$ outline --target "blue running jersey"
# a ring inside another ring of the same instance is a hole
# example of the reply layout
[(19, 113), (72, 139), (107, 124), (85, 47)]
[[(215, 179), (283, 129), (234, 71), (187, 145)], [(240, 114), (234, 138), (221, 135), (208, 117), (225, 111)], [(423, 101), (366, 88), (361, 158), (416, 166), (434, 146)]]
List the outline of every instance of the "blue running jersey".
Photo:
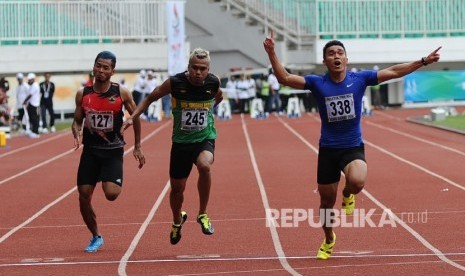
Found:
[(321, 129), (320, 146), (325, 147), (340, 148), (355, 147), (360, 146), (363, 142), (361, 131), (362, 98), (367, 87), (378, 84), (377, 76), (377, 72), (372, 70), (357, 72), (347, 72), (345, 79), (339, 83), (334, 83), (326, 73), (324, 76), (312, 75), (305, 76), (305, 88), (311, 91), (317, 101), (321, 120)]

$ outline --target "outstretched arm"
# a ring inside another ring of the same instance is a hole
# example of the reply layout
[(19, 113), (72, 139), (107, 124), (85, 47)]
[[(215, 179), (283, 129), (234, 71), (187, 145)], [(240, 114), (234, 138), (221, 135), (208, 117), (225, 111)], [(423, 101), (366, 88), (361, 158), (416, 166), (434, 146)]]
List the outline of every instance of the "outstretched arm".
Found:
[(416, 61), (394, 65), (390, 67), (381, 70), (377, 72), (378, 83), (381, 83), (385, 81), (393, 79), (402, 77), (415, 71), (423, 66), (433, 63), (438, 62), (440, 58), (440, 54), (438, 53), (442, 46), (441, 46), (432, 52), (427, 56), (420, 59)]
[(305, 85), (305, 81), (304, 77), (288, 73), (284, 67), (281, 64), (275, 52), (274, 32), (271, 29), (270, 35), (266, 37), (263, 43), (265, 50), (267, 53), (274, 73), (279, 83), (297, 89), (304, 89)]
[(146, 97), (142, 101), (135, 109), (131, 115), (123, 124), (121, 130), (121, 134), (130, 126), (132, 125), (135, 118), (139, 118), (140, 114), (141, 114), (148, 108), (151, 103), (157, 100), (170, 93), (171, 89), (170, 81), (171, 80), (167, 79), (161, 85), (157, 87)]
[[(139, 116), (132, 119), (133, 124), (134, 136), (134, 146), (133, 155), (139, 163), (139, 168), (143, 167), (145, 163), (145, 157), (141, 149), (141, 144), (140, 140), (141, 134), (141, 125)], [(128, 89), (120, 86), (120, 94), (123, 100), (125, 108), (129, 113), (130, 115), (133, 114), (135, 109), (136, 109), (136, 105), (132, 97), (132, 95)]]

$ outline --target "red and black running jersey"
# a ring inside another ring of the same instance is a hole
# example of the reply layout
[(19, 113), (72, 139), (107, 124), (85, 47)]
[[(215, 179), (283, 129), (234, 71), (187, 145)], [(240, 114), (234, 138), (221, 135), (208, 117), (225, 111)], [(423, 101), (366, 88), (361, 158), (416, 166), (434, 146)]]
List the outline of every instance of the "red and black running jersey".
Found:
[(94, 91), (92, 86), (84, 88), (81, 106), (85, 115), (83, 134), (83, 145), (91, 148), (108, 149), (120, 148), (126, 145), (120, 131), (123, 121), (123, 102), (120, 95), (120, 89), (119, 84), (112, 82), (108, 91), (104, 93), (97, 93)]

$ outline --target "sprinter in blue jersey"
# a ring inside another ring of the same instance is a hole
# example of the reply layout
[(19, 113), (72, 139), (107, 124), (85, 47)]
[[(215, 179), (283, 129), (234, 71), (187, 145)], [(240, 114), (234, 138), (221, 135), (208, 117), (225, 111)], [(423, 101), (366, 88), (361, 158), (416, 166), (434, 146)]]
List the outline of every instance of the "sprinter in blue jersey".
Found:
[(326, 218), (328, 215), (332, 215), (337, 196), (337, 189), (341, 173), (344, 173), (346, 181), (343, 191), (342, 208), (346, 215), (351, 215), (355, 207), (355, 196), (363, 189), (367, 175), (367, 167), (361, 130), (361, 122), (362, 98), (367, 87), (375, 85), (393, 79), (402, 77), (422, 67), (438, 61), (440, 57), (439, 52), (441, 46), (428, 55), (411, 62), (399, 64), (377, 71), (368, 70), (359, 72), (347, 72), (348, 59), (344, 45), (340, 41), (334, 40), (328, 42), (323, 49), (323, 62), (329, 71), (323, 76), (314, 75), (300, 76), (288, 73), (281, 64), (274, 50), (275, 45), (273, 31), (263, 43), (275, 75), (281, 84), (295, 89), (310, 90), (317, 101), (322, 125), (319, 146), (317, 177), (318, 189), (320, 196), (320, 214), (325, 237), (317, 253), (317, 259), (327, 260), (331, 255), (336, 241), (336, 236)]

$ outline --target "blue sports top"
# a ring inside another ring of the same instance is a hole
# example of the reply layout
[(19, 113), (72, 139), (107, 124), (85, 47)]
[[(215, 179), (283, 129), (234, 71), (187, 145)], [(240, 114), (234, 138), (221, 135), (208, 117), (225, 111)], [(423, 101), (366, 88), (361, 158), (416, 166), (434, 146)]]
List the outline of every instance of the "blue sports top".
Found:
[(366, 87), (378, 84), (377, 76), (377, 72), (372, 70), (358, 72), (347, 72), (345, 79), (341, 83), (336, 83), (332, 81), (327, 73), (323, 76), (315, 75), (309, 75), (305, 76), (305, 88), (311, 91), (317, 101), (321, 120), (321, 130), (320, 147), (342, 148), (355, 147), (360, 146), (363, 142), (361, 128), (362, 98), (365, 92)]

